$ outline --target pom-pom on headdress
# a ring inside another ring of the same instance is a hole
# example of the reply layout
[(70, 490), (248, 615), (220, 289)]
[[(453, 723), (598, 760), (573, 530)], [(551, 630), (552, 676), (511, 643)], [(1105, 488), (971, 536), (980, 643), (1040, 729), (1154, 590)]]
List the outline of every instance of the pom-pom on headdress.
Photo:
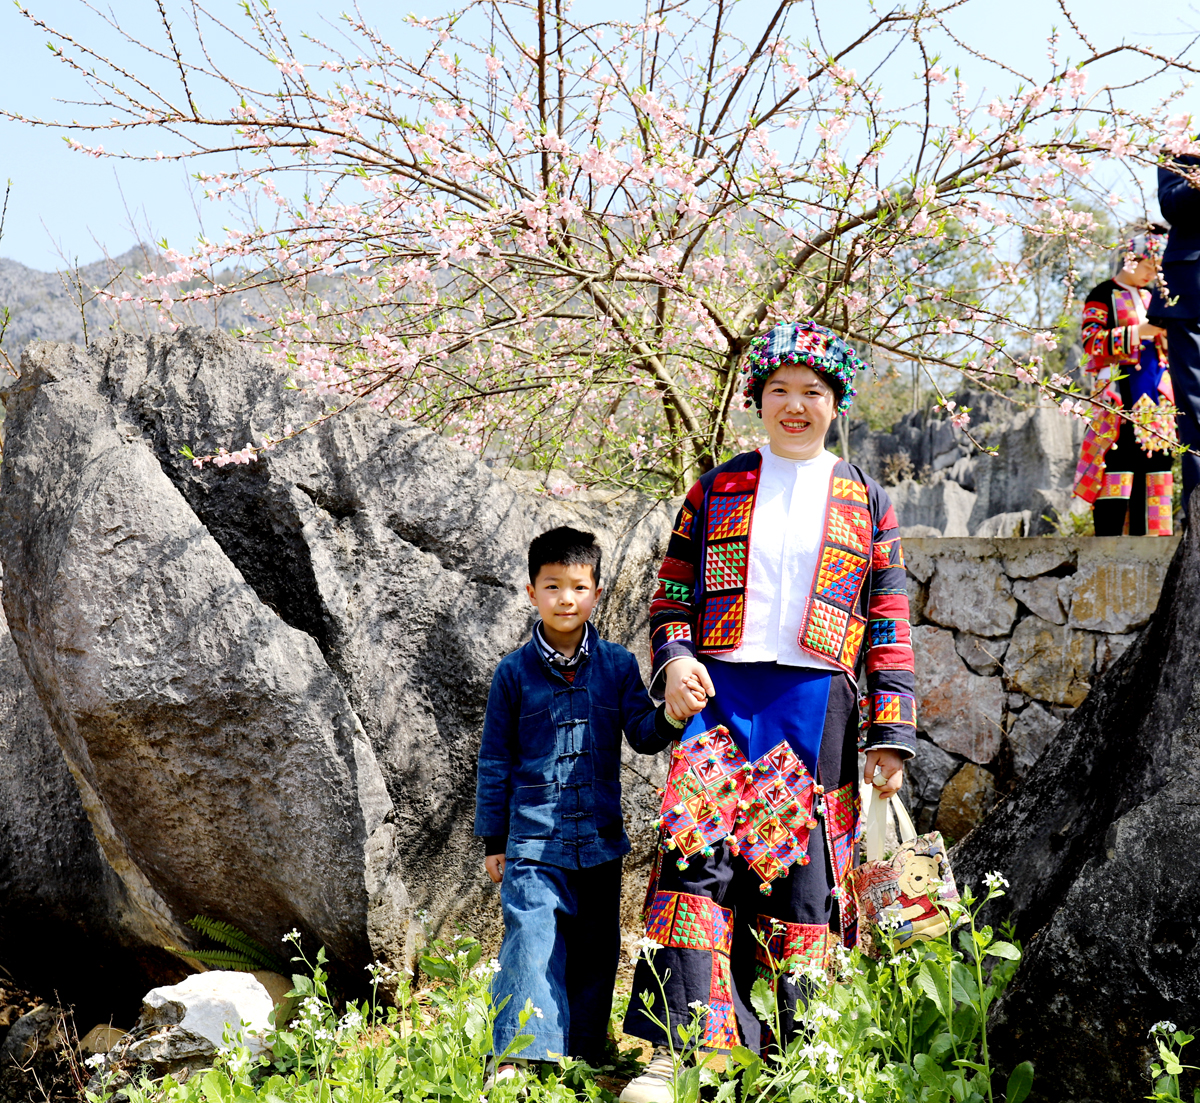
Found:
[(837, 401), (837, 413), (842, 414), (848, 411), (857, 393), (853, 385), (854, 375), (865, 365), (845, 341), (828, 328), (809, 321), (778, 324), (766, 333), (751, 340), (746, 362), (747, 380), (744, 392), (747, 409), (753, 404), (761, 410), (763, 387), (769, 376), (781, 366), (790, 365), (806, 366), (824, 377), (834, 390)]

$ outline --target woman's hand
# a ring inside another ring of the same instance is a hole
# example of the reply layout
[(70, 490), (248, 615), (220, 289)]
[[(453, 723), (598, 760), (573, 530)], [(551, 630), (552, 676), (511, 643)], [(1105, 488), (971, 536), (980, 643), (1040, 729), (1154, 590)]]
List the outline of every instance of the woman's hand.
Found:
[(665, 670), (666, 681), (665, 704), (667, 712), (676, 720), (683, 721), (700, 712), (705, 706), (709, 697), (715, 696), (715, 690), (707, 671), (702, 663), (692, 658), (679, 658), (669, 663)]
[(882, 799), (888, 799), (900, 789), (904, 779), (903, 759), (897, 751), (890, 749), (867, 750), (863, 776), (864, 783), (873, 784), (877, 766), (882, 772), (885, 782), (875, 790)]
[(1137, 330), (1139, 340), (1155, 338), (1161, 335), (1165, 335), (1166, 330), (1148, 322), (1144, 322), (1139, 325)]

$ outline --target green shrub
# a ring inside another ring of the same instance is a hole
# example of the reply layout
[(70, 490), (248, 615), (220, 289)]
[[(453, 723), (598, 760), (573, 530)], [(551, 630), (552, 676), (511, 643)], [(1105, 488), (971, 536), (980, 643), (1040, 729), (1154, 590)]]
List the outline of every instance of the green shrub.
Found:
[[(975, 921), (983, 904), (1004, 894), (1004, 878), (990, 873), (982, 898), (964, 888), (962, 901), (948, 908), (953, 924), (946, 936), (872, 960), (855, 951), (838, 953), (832, 982), (823, 967), (770, 960), (771, 979), (759, 979), (751, 995), (756, 1010), (780, 1037), (776, 986), (785, 978), (810, 992), (799, 1035), (784, 1049), (758, 1055), (738, 1046), (721, 1067), (697, 1048), (707, 1008), (697, 1003), (690, 1024), (678, 1026), (672, 1044), (684, 1070), (676, 1081), (676, 1103), (942, 1103), (1023, 1103), (1033, 1083), (1033, 1068), (1027, 1061), (1010, 1070), (995, 1070), (988, 1049), (987, 1012), (1014, 976), (1022, 952), (1009, 932), (1002, 937)], [(372, 997), (337, 1014), (329, 991), (323, 950), (293, 976), (298, 1012), (270, 1037), (271, 1053), (257, 1058), (231, 1041), (210, 1069), (186, 1079), (140, 1080), (121, 1089), (131, 1103), (380, 1103), (391, 1100), (437, 1103), (614, 1103), (619, 1070), (630, 1076), (636, 1069), (594, 1069), (578, 1062), (540, 1066), (540, 1073), (486, 1088), (492, 1027), (497, 1012), (488, 993), (497, 963), (483, 960), (478, 942), (431, 942), (419, 965), (430, 986), (414, 992), (410, 978), (381, 965), (370, 966)], [(1193, 1039), (1163, 1022), (1150, 1031), (1159, 1052), (1152, 1100), (1180, 1103), (1181, 1048)], [(505, 1056), (517, 1055), (531, 1037), (518, 1036)], [(637, 951), (653, 959), (656, 946), (643, 938)], [(89, 1093), (89, 1103), (106, 1103), (112, 1092)], [(528, 1003), (519, 1019), (523, 1027), (538, 1011)], [(389, 991), (391, 1006), (381, 1007), (380, 989)]]

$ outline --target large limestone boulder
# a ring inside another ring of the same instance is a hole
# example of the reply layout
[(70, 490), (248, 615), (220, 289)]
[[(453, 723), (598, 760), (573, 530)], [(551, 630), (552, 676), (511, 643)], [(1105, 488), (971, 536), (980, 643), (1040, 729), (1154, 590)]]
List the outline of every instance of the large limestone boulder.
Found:
[[(138, 922), (143, 947), (188, 946), (185, 920), (197, 912), (228, 921), (271, 945), (293, 925), (357, 975), (372, 957), (406, 957), (418, 936), (413, 914), (423, 909), (434, 926), (494, 916), (493, 890), (481, 887), (481, 854), (471, 836), (475, 754), (489, 678), (499, 658), (526, 639), (533, 620), (523, 590), (528, 539), (556, 523), (572, 523), (597, 530), (608, 552), (601, 631), (641, 648), (649, 589), (672, 519), (667, 507), (632, 498), (561, 502), (521, 492), (435, 434), (359, 406), (244, 466), (195, 468), (179, 451), (189, 445), (199, 454), (314, 421), (325, 405), (283, 388), (286, 378), (223, 334), (185, 331), (171, 338), (111, 339), (85, 353), (64, 346), (33, 345), (9, 397), (0, 509), (5, 608), (24, 667), (30, 672), (78, 788), (103, 861)], [(663, 763), (643, 759), (626, 773), (633, 835), (649, 821)]]
[(980, 528), (987, 519), (1003, 514), (1017, 514), (1029, 511), (1028, 531), (1020, 535), (1033, 535), (1053, 531), (1053, 525), (1043, 518), (1058, 513), (1065, 516), (1071, 509), (1071, 485), (1085, 426), (1079, 419), (1065, 417), (1054, 407), (1037, 407), (1017, 413), (1005, 427), (995, 455), (980, 454), (975, 471), (976, 498), (969, 522), (972, 534), (1013, 535), (1011, 530), (994, 533), (980, 533)]
[(0, 961), (18, 984), (33, 990), (69, 994), (80, 1021), (117, 1014), (132, 1016), (147, 985), (182, 975), (179, 959), (154, 947), (154, 934), (98, 845), (76, 784), (0, 612)]
[[(1200, 893), (1200, 802), (1200, 634), (1200, 529), (1193, 527), (1180, 545), (1166, 577), (1158, 607), (1145, 631), (1096, 682), (1087, 698), (1048, 741), (1023, 784), (986, 818), (951, 856), (958, 878), (977, 885), (987, 870), (1001, 870), (1011, 882), (1010, 895), (993, 906), (992, 921), (1011, 915), (1026, 946), (1026, 958), (1012, 988), (998, 1007), (992, 1037), (993, 1055), (1003, 1065), (1030, 1058), (1038, 1071), (1033, 1098), (1093, 1103), (1139, 1098), (1147, 1091), (1144, 1072), (1151, 1054), (1146, 1035), (1153, 1023), (1167, 1018), (1188, 1027), (1200, 1021), (1200, 931), (1196, 920)], [(1044, 736), (1030, 731), (1027, 752), (1033, 757)], [(1200, 508), (1200, 498), (1192, 498), (1193, 517)]]

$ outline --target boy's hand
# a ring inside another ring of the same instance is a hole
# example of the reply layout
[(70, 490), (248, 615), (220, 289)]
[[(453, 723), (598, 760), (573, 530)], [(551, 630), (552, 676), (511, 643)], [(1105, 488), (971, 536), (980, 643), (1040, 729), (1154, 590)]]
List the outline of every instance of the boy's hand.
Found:
[(874, 784), (876, 768), (879, 768), (883, 775), (882, 784), (876, 786), (877, 793), (883, 799), (888, 799), (901, 788), (904, 778), (903, 760), (897, 751), (889, 749), (867, 750), (863, 776), (864, 783)]
[(715, 690), (706, 668), (698, 660), (687, 658), (673, 660), (666, 668), (666, 684), (665, 703), (668, 713), (677, 720), (687, 720), (705, 707), (709, 697), (715, 696)]
[(485, 856), (485, 870), (493, 883), (498, 884), (502, 882), (504, 873), (506, 860), (504, 853)]

